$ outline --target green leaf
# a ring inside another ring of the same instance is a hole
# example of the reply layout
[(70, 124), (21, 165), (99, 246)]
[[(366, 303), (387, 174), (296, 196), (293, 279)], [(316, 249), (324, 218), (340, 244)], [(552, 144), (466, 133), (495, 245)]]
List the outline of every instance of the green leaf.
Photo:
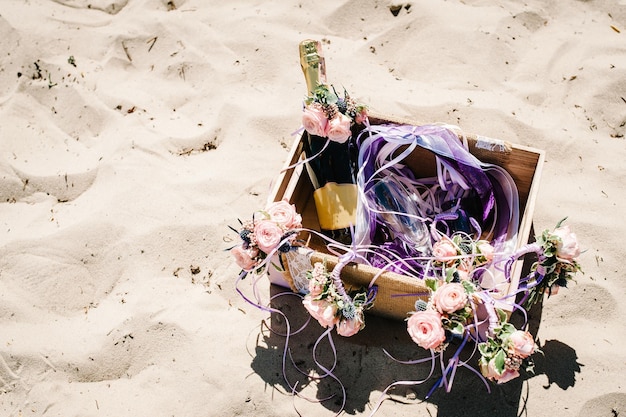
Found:
[(490, 350), (490, 345), (488, 342), (478, 343), (478, 349), (481, 355), (487, 359), (490, 359), (492, 355), (491, 348)]
[(508, 323), (504, 323), (501, 327), (502, 328), (502, 332), (509, 334), (514, 332), (517, 330), (515, 326), (513, 324), (506, 322)]
[(560, 278), (555, 281), (555, 284), (561, 287), (566, 288), (567, 288), (568, 279), (567, 275), (566, 277), (558, 277)]
[(545, 245), (546, 239), (546, 233), (550, 233), (549, 232), (548, 230), (544, 230), (541, 235), (534, 237), (536, 238), (536, 242), (538, 245), (543, 247)]
[(461, 335), (462, 335), (464, 331), (464, 327), (462, 323), (457, 321), (452, 321), (451, 324), (450, 328), (449, 328), (451, 332)]
[(507, 321), (507, 315), (505, 311), (499, 308), (496, 308), (497, 316), (498, 314), (498, 319), (500, 323), (506, 323)]
[(505, 366), (506, 352), (505, 354), (504, 350), (500, 349), (496, 354), (494, 358), (494, 363), (496, 372), (501, 375), (504, 372)]
[(498, 332), (498, 336), (503, 343), (507, 341), (511, 335), (517, 331), (517, 329), (512, 324), (508, 323), (507, 323), (502, 326), (502, 327), (499, 333)]
[(433, 291), (433, 292), (437, 290), (438, 283), (436, 279), (431, 278), (427, 278), (425, 281), (425, 283), (426, 287)]
[(451, 283), (454, 277), (454, 273), (456, 272), (456, 268), (447, 268), (446, 271), (446, 283)]
[(462, 284), (467, 294), (471, 294), (475, 292), (475, 288), (473, 284), (469, 281), (462, 281)]

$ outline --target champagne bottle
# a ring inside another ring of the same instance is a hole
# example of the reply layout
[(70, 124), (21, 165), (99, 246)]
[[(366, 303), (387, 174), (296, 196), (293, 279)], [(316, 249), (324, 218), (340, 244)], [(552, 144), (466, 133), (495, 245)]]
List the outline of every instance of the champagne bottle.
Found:
[[(303, 134), (303, 146), (308, 159), (317, 154), (307, 165), (307, 170), (314, 188), (313, 194), (320, 226), (321, 232), (333, 239), (345, 244), (350, 244), (352, 239), (350, 226), (355, 224), (357, 204), (357, 191), (355, 178), (356, 166), (356, 146), (352, 140), (361, 128), (353, 123), (351, 127), (351, 138), (342, 143), (334, 141), (329, 141), (327, 137), (313, 135), (305, 130)], [(312, 96), (320, 85), (326, 85), (325, 63), (321, 49), (321, 42), (313, 40), (305, 40), (300, 43), (300, 60), (307, 86), (309, 96)]]

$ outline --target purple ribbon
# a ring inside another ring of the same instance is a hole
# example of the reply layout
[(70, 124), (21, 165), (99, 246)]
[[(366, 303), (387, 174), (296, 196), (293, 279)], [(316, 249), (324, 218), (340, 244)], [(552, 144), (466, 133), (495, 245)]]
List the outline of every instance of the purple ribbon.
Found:
[[(475, 193), (480, 205), (480, 217), (483, 222), (493, 218), (494, 246), (505, 241), (517, 233), (519, 205), (517, 190), (511, 177), (505, 170), (498, 166), (481, 162), (465, 148), (455, 133), (443, 126), (431, 125), (420, 126), (385, 124), (383, 125), (369, 125), (357, 138), (360, 150), (359, 157), (359, 183), (363, 188), (367, 188), (372, 178), (384, 168), (390, 167), (410, 178), (414, 177), (408, 168), (402, 165), (402, 160), (417, 146), (431, 151), (439, 158), (440, 162), (449, 168), (455, 182), (468, 187)], [(395, 153), (403, 146), (408, 146), (399, 157)], [(381, 167), (381, 159), (385, 159), (386, 167)], [(387, 149), (389, 144), (394, 150)]]

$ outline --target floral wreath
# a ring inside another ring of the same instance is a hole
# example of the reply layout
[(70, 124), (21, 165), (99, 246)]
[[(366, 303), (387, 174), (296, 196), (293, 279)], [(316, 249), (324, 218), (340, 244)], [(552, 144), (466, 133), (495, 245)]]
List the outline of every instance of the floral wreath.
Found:
[(341, 265), (336, 266), (330, 274), (325, 263), (316, 262), (312, 270), (308, 271), (307, 276), (309, 280), (308, 294), (304, 296), (302, 303), (312, 317), (316, 319), (322, 327), (329, 328), (336, 326), (336, 330), (339, 335), (346, 337), (353, 335), (365, 327), (364, 311), (372, 306), (376, 292), (376, 286), (366, 290), (353, 291), (350, 293), (346, 292), (339, 276)]
[(243, 221), (239, 220), (241, 226), (239, 230), (230, 226), (228, 227), (239, 235), (241, 242), (229, 249), (234, 258), (237, 265), (242, 269), (241, 276), (245, 277), (249, 271), (259, 275), (266, 271), (269, 260), (275, 252), (288, 252), (292, 248), (298, 233), (302, 226), (302, 220), (301, 215), (297, 213), (295, 206), (286, 200), (270, 203), (264, 210), (259, 210), (253, 213), (251, 220)]
[(532, 335), (528, 331), (518, 330), (512, 324), (508, 323), (506, 314), (502, 311), (498, 311), (499, 317), (501, 324), (494, 329), (492, 335), (488, 337), (487, 341), (478, 344), (478, 348), (481, 356), (479, 360), (480, 371), (485, 378), (495, 381), (500, 384), (507, 382), (519, 376), (519, 370), (523, 365), (527, 371), (532, 371), (532, 364), (527, 361), (527, 358), (538, 350)]
[(538, 259), (531, 267), (531, 274), (521, 283), (526, 290), (526, 298), (524, 302), (524, 307), (529, 308), (540, 300), (543, 294), (556, 295), (561, 287), (567, 287), (568, 283), (573, 280), (575, 273), (579, 272), (584, 273), (577, 259), (581, 252), (577, 238), (568, 225), (563, 225), (565, 218), (558, 222), (554, 230), (544, 230), (541, 235), (537, 236), (535, 242), (522, 248), (516, 256), (518, 257), (530, 252), (534, 252)]
[[(489, 303), (489, 295), (485, 292), (481, 292), (472, 281), (459, 279), (457, 275), (450, 275), (444, 280), (427, 279), (426, 284), (431, 291), (428, 302), (421, 300), (416, 301), (416, 311), (411, 313), (407, 321), (407, 329), (410, 336), (417, 345), (434, 353), (443, 355), (450, 342), (456, 339), (463, 341), (449, 362), (454, 368), (458, 363), (456, 359), (466, 341), (471, 338), (477, 341), (480, 355), (479, 363), (480, 371), (484, 378), (501, 383), (506, 382), (518, 376), (520, 367), (524, 364), (524, 360), (537, 350), (531, 334), (526, 331), (518, 330), (508, 322), (506, 312), (488, 306), (488, 316), (484, 321), (489, 323), (485, 338), (478, 329), (483, 324), (476, 316), (478, 305)], [(442, 369), (444, 375), (451, 370), (448, 365)], [(531, 365), (527, 364), (527, 369), (532, 369)]]
[(474, 320), (476, 304), (481, 302), (477, 287), (471, 278), (479, 268), (489, 263), (493, 258), (494, 247), (486, 240), (472, 240), (470, 236), (464, 233), (455, 233), (450, 237), (443, 235), (432, 247), (433, 265), (438, 271), (440, 278), (425, 278), (425, 285), (430, 291), (429, 301), (421, 299), (416, 301), (415, 306), (416, 311), (411, 313), (407, 321), (407, 330), (413, 341), (424, 349), (431, 349), (435, 352), (442, 353), (454, 338), (461, 338), (471, 330), (471, 324)]
[(312, 95), (305, 99), (302, 120), (303, 127), (309, 134), (317, 136), (326, 137), (332, 141), (340, 143), (346, 142), (352, 136), (351, 127), (354, 124), (362, 124), (367, 118), (367, 106), (358, 103), (344, 90), (344, 98), (340, 97), (333, 86), (322, 84), (317, 86)]
[[(491, 296), (488, 291), (479, 292), (471, 279), (478, 270), (493, 260), (493, 247), (485, 240), (473, 241), (463, 234), (456, 234), (451, 237), (443, 236), (433, 247), (434, 265), (440, 266), (444, 280), (427, 279), (426, 284), (430, 291), (429, 301), (417, 300), (416, 309), (407, 320), (407, 329), (413, 341), (421, 347), (441, 354), (453, 338), (471, 337), (476, 328), (475, 315), (476, 303), (485, 303), (490, 316), (486, 339), (478, 343), (480, 372), (487, 379), (502, 383), (518, 377), (520, 367), (525, 366), (528, 371), (533, 369), (527, 358), (538, 350), (531, 333), (516, 329), (508, 320), (506, 313), (487, 304)], [(577, 239), (568, 226), (563, 226), (564, 219), (559, 222), (553, 231), (545, 230), (535, 243), (526, 246), (510, 257), (507, 266), (508, 271), (515, 260), (528, 253), (535, 252), (539, 258), (531, 268), (531, 272), (520, 287), (524, 300), (524, 306), (528, 308), (540, 300), (544, 294), (554, 295), (572, 279), (574, 273), (582, 270), (576, 258), (581, 254)]]

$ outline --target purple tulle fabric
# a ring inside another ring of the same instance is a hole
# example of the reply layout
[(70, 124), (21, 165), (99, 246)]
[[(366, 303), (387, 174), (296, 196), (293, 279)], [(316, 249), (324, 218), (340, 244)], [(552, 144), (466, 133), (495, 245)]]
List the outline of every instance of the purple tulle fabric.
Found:
[[(491, 231), (491, 243), (498, 248), (505, 244), (510, 248), (515, 246), (518, 224), (519, 201), (516, 186), (509, 174), (502, 168), (495, 165), (484, 163), (471, 154), (453, 131), (443, 126), (435, 125), (416, 126), (410, 125), (384, 124), (368, 126), (358, 138), (359, 152), (359, 165), (358, 184), (365, 193), (371, 186), (372, 180), (389, 172), (417, 182), (424, 181), (427, 186), (430, 179), (416, 179), (411, 171), (403, 164), (403, 160), (417, 147), (431, 151), (439, 163), (446, 168), (450, 181), (465, 189), (466, 197), (457, 203), (457, 210), (452, 217), (445, 217), (448, 213), (442, 216), (443, 208), (423, 220), (429, 223), (436, 221), (453, 221), (466, 215), (477, 222), (481, 229)], [(373, 243), (380, 245), (384, 242), (376, 241), (377, 224), (376, 215), (364, 207), (360, 207), (360, 224), (357, 224), (357, 240), (363, 243)], [(439, 182), (443, 183), (443, 179), (439, 177)]]

